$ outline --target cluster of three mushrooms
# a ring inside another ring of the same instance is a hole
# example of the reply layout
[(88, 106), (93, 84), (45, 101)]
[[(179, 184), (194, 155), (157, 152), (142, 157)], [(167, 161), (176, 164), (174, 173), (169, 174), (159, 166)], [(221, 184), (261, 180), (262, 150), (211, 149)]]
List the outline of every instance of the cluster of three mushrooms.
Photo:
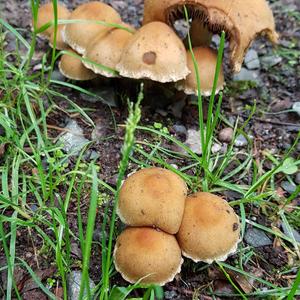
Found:
[(173, 280), (176, 274), (180, 272), (183, 261), (182, 254), (194, 260), (210, 263), (216, 260), (225, 260), (229, 254), (233, 253), (236, 249), (239, 238), (239, 219), (227, 202), (217, 196), (207, 193), (198, 193), (187, 196), (187, 187), (185, 183), (176, 173), (160, 168), (148, 168), (139, 171), (128, 177), (121, 188), (118, 206), (118, 214), (121, 220), (129, 226), (117, 239), (114, 252), (114, 260), (116, 269), (120, 272), (124, 279), (132, 283), (140, 280), (144, 283), (153, 283), (162, 285)]

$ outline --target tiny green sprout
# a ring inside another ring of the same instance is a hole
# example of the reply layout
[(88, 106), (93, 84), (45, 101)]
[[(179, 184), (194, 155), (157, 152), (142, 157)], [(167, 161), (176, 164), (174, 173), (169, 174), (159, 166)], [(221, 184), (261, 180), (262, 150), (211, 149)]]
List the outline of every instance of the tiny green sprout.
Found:
[(47, 278), (47, 287), (50, 289), (55, 286), (56, 280), (53, 278)]
[(158, 130), (162, 133), (165, 134), (169, 134), (169, 132), (168, 128), (162, 125), (161, 123), (155, 122), (153, 125), (154, 128)]

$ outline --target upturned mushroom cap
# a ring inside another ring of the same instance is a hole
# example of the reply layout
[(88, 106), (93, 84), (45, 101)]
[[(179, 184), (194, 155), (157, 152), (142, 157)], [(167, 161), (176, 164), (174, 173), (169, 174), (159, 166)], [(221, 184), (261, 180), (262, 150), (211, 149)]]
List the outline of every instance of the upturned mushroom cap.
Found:
[[(67, 54), (63, 54), (59, 63), (59, 69), (62, 74), (66, 77), (73, 80), (83, 81), (90, 80), (97, 77), (97, 75), (83, 65), (81, 60), (77, 57), (72, 56), (66, 53)], [(77, 54), (75, 51), (69, 50), (69, 52), (74, 52), (72, 53)]]
[(177, 81), (186, 77), (189, 73), (187, 65), (186, 51), (182, 42), (173, 30), (167, 25), (161, 22), (152, 22), (142, 27), (132, 36), (124, 50), (117, 68), (121, 76), (139, 79), (145, 78), (161, 82), (168, 82)]
[(131, 283), (135, 283), (141, 279), (141, 283), (164, 285), (174, 279), (175, 275), (180, 272), (183, 261), (180, 248), (174, 236), (152, 228), (141, 227), (143, 228), (126, 228), (117, 239), (114, 251), (114, 261), (116, 270), (120, 273), (124, 279)]
[(234, 71), (239, 73), (246, 52), (252, 41), (259, 35), (267, 35), (270, 40), (275, 44), (278, 40), (278, 35), (275, 30), (275, 25), (272, 12), (266, 0), (253, 0), (249, 1), (241, 0), (228, 1), (222, 0), (216, 0), (214, 1), (208, 0), (144, 0), (144, 24), (155, 21), (165, 22), (171, 25), (176, 18), (184, 18), (183, 5), (187, 5), (191, 17), (199, 18), (206, 23), (212, 32), (217, 33), (224, 29), (230, 37), (231, 59)]
[[(41, 6), (38, 11), (37, 26), (37, 28), (41, 28), (44, 25), (54, 20), (54, 11), (52, 2), (51, 2)], [(58, 3), (57, 7), (57, 11), (58, 19), (68, 19), (70, 15), (70, 11), (63, 5)], [(49, 38), (53, 32), (55, 27), (51, 26), (46, 30), (39, 35)], [(58, 25), (58, 28), (63, 27), (63, 25)]]
[(229, 255), (235, 252), (239, 241), (240, 231), (239, 219), (233, 210), (226, 201), (219, 197), (210, 193), (198, 192), (198, 193), (188, 196), (186, 200), (184, 215), (180, 229), (177, 235), (177, 239), (184, 255), (196, 262), (200, 261), (208, 263), (212, 263), (214, 261), (225, 261)]
[[(193, 49), (193, 52), (198, 65), (200, 80), (201, 94), (205, 96), (210, 96), (213, 88), (215, 74), (217, 62), (217, 52), (214, 50), (207, 47), (199, 47)], [(188, 67), (191, 72), (186, 79), (181, 81), (176, 84), (177, 89), (182, 90), (188, 95), (192, 94), (196, 95), (198, 94), (196, 73), (195, 70), (191, 52), (189, 50), (187, 56), (187, 61)], [(216, 93), (223, 89), (224, 83), (224, 78), (223, 69), (221, 68), (218, 79)]]
[(118, 215), (125, 224), (132, 226), (154, 226), (168, 233), (173, 234), (177, 233), (182, 219), (187, 191), (187, 187), (184, 181), (176, 174), (168, 170), (160, 168), (146, 168), (135, 173), (126, 179), (120, 191), (120, 196), (118, 206)]
[[(83, 54), (94, 37), (100, 38), (106, 34), (109, 31), (114, 27), (102, 25), (94, 23), (89, 23), (79, 22), (75, 23), (67, 24), (65, 28), (63, 37), (66, 43), (68, 43), (74, 50), (80, 54)], [(113, 8), (106, 4), (96, 1), (85, 3), (77, 7), (71, 14), (69, 19), (74, 20), (101, 21), (111, 23), (120, 23), (121, 21), (120, 15)]]
[[(62, 36), (64, 28), (65, 27), (59, 26), (57, 30), (56, 41), (56, 49), (59, 50), (65, 50), (69, 48), (69, 44), (68, 46), (64, 41)], [(53, 48), (54, 38), (54, 31), (53, 31), (50, 37), (49, 41), (49, 45)]]
[[(119, 62), (124, 48), (134, 33), (122, 29), (117, 28), (110, 31), (103, 37), (101, 32), (100, 37), (96, 36), (94, 40), (88, 47), (85, 53), (85, 57), (94, 62), (101, 65), (114, 69)], [(95, 65), (84, 61), (84, 65), (88, 68), (92, 70), (96, 73), (108, 77), (115, 77), (117, 76)], [(123, 25), (134, 32), (134, 28), (126, 24), (121, 24)]]

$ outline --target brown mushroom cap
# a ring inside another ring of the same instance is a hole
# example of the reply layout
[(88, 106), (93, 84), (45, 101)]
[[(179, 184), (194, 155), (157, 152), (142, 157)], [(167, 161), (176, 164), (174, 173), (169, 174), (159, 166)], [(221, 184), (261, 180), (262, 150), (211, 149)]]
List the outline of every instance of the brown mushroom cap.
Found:
[(152, 22), (142, 27), (132, 36), (124, 50), (117, 68), (121, 76), (139, 79), (146, 78), (156, 81), (163, 82), (169, 82), (181, 80), (186, 77), (189, 73), (187, 66), (186, 50), (181, 40), (171, 28), (162, 22)]
[[(62, 74), (69, 79), (83, 81), (90, 80), (97, 77), (97, 75), (83, 65), (81, 60), (77, 57), (75, 57), (66, 53), (67, 54), (63, 54), (59, 63), (59, 69)], [(75, 51), (70, 50), (68, 51), (78, 55)]]
[(211, 263), (214, 261), (225, 261), (229, 255), (235, 252), (239, 241), (240, 231), (239, 219), (232, 208), (226, 201), (219, 197), (210, 193), (203, 192), (199, 192), (187, 197), (186, 201), (184, 214), (181, 226), (177, 235), (177, 239), (184, 255), (196, 262), (201, 261)]
[(144, 0), (144, 24), (155, 21), (165, 22), (171, 25), (174, 21), (174, 18), (184, 18), (183, 5), (187, 5), (191, 17), (201, 18), (208, 26), (212, 32), (219, 32), (224, 29), (229, 34), (231, 53), (231, 59), (234, 71), (239, 73), (246, 52), (252, 41), (259, 35), (267, 35), (270, 40), (275, 44), (278, 40), (278, 35), (275, 30), (275, 25), (272, 12), (266, 0), (250, 0), (252, 1), (238, 0), (231, 1), (217, 0), (213, 1), (209, 0), (190, 0), (186, 1), (180, 0)]
[[(38, 11), (37, 26), (37, 28), (41, 28), (44, 25), (54, 20), (54, 11), (52, 2), (51, 2), (41, 6)], [(62, 4), (58, 3), (57, 8), (57, 13), (58, 19), (68, 19), (70, 15), (70, 13), (68, 9)], [(49, 38), (53, 32), (55, 27), (51, 26), (46, 30), (39, 35)], [(58, 28), (65, 26), (63, 25), (58, 25)]]
[[(69, 44), (74, 50), (80, 54), (84, 54), (88, 46), (94, 37), (99, 38), (104, 35), (114, 27), (112, 27), (98, 24), (94, 23), (89, 23), (79, 22), (77, 23), (67, 24), (65, 28), (64, 34), (64, 38), (65, 42)], [(76, 20), (101, 21), (111, 23), (120, 23), (121, 21), (120, 15), (113, 8), (106, 4), (96, 1), (85, 3), (77, 7), (71, 14), (69, 19)]]
[[(200, 80), (201, 94), (205, 96), (210, 96), (213, 88), (214, 79), (215, 75), (217, 60), (217, 52), (214, 50), (207, 47), (198, 47), (193, 49), (193, 52), (198, 65)], [(183, 90), (187, 94), (192, 94), (196, 95), (198, 94), (196, 73), (195, 70), (191, 52), (189, 50), (187, 56), (187, 61), (188, 67), (191, 72), (186, 79), (181, 81), (176, 84), (177, 90)], [(216, 93), (223, 89), (224, 83), (224, 78), (223, 69), (221, 68), (218, 79)]]
[[(130, 32), (123, 29), (115, 28), (107, 33), (103, 38), (100, 32), (100, 37), (96, 36), (93, 42), (89, 45), (87, 49), (84, 57), (98, 64), (114, 69), (119, 62), (124, 48), (133, 34)], [(108, 77), (114, 77), (117, 76), (112, 73), (100, 68), (93, 64), (84, 61), (84, 65), (88, 68), (92, 70), (96, 73)], [(135, 30), (132, 27), (126, 24), (121, 24), (133, 31)]]
[(122, 277), (130, 283), (134, 283), (142, 279), (140, 283), (154, 284), (163, 285), (173, 280), (176, 274), (180, 272), (183, 261), (180, 248), (174, 236), (152, 228), (141, 227), (143, 228), (126, 228), (117, 239), (114, 251), (114, 261), (116, 270), (121, 273)]
[(126, 179), (120, 191), (120, 196), (118, 206), (118, 215), (125, 224), (132, 226), (154, 226), (168, 233), (173, 234), (177, 233), (180, 226), (184, 210), (185, 200), (187, 192), (187, 187), (184, 181), (176, 174), (168, 170), (160, 168), (146, 168), (135, 173)]
[[(67, 45), (64, 41), (62, 36), (64, 28), (64, 27), (59, 26), (57, 30), (56, 41), (56, 49), (59, 50), (64, 50), (69, 49), (69, 45)], [(50, 37), (49, 41), (49, 45), (53, 48), (54, 36), (54, 31), (53, 31)]]

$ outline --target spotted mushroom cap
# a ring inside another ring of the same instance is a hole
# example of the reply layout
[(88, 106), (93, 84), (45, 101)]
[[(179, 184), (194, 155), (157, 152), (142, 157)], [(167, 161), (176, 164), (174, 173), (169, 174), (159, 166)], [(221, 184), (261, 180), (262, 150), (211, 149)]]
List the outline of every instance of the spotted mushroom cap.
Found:
[(152, 22), (142, 27), (132, 36), (124, 50), (117, 68), (121, 76), (138, 79), (145, 78), (161, 82), (170, 82), (177, 81), (186, 77), (189, 73), (187, 65), (186, 51), (182, 42), (173, 30), (167, 25), (161, 22)]
[(180, 226), (184, 210), (185, 200), (187, 192), (187, 187), (184, 181), (176, 174), (168, 170), (160, 168), (147, 168), (139, 171), (128, 177), (125, 181), (120, 191), (120, 196), (118, 206), (118, 215), (125, 224), (132, 226), (154, 226), (168, 233), (173, 234), (177, 233)]
[[(115, 69), (121, 58), (122, 53), (126, 44), (132, 36), (135, 30), (130, 26), (126, 24), (121, 24), (131, 30), (132, 32), (127, 31), (123, 29), (116, 28), (110, 31), (103, 37), (101, 32), (100, 37), (96, 36), (93, 42), (89, 45), (87, 49), (84, 57), (95, 63), (108, 67), (112, 69)], [(84, 65), (88, 68), (92, 70), (96, 73), (108, 77), (115, 77), (116, 75), (97, 66), (88, 62), (84, 62)]]
[[(71, 23), (66, 25), (63, 36), (65, 42), (71, 46), (74, 50), (80, 54), (84, 54), (88, 46), (93, 39), (95, 37), (99, 38), (104, 35), (109, 31), (113, 29), (113, 27), (92, 23), (76, 22), (78, 23)], [(108, 5), (97, 1), (93, 1), (91, 2), (85, 3), (77, 7), (71, 14), (69, 19), (72, 20), (100, 21), (111, 23), (121, 23), (121, 18), (117, 11)]]
[(183, 5), (187, 5), (190, 17), (202, 19), (208, 26), (211, 31), (217, 33), (224, 29), (227, 33), (230, 40), (231, 60), (234, 72), (239, 72), (246, 52), (252, 41), (259, 35), (266, 35), (274, 43), (278, 42), (278, 34), (276, 33), (274, 19), (272, 12), (266, 0), (253, 0), (249, 1), (241, 0), (231, 0), (233, 1), (217, 0), (214, 1), (208, 0), (144, 0), (144, 24), (155, 21), (165, 22), (172, 25), (177, 18), (184, 18)]
[(214, 261), (222, 261), (226, 260), (228, 256), (236, 251), (240, 236), (240, 230), (239, 219), (229, 204), (224, 200), (218, 196), (204, 192), (198, 192), (187, 197), (186, 200), (184, 215), (180, 229), (177, 235), (177, 239), (184, 255), (196, 262), (203, 261), (201, 262), (211, 263)]
[[(37, 28), (41, 28), (44, 25), (54, 20), (54, 11), (52, 2), (43, 5), (39, 8), (38, 13), (37, 24)], [(58, 3), (57, 7), (57, 11), (58, 19), (65, 20), (63, 19), (68, 19), (70, 15), (70, 11), (62, 4)], [(45, 37), (50, 38), (50, 37), (54, 30), (54, 26), (50, 26), (49, 28), (40, 34), (40, 35)], [(63, 27), (63, 25), (58, 25), (58, 28)]]
[[(84, 81), (93, 79), (97, 77), (97, 75), (83, 65), (81, 60), (77, 57), (75, 57), (66, 53), (67, 54), (63, 54), (59, 63), (59, 69), (62, 74), (66, 77), (73, 80)], [(78, 55), (76, 52), (69, 49), (68, 51)]]
[[(211, 48), (205, 47), (198, 47), (193, 49), (193, 52), (198, 65), (199, 74), (200, 80), (201, 94), (205, 96), (210, 96), (213, 88), (214, 79), (215, 75), (217, 60), (217, 52)], [(196, 95), (198, 94), (196, 73), (195, 70), (191, 52), (188, 50), (187, 59), (188, 63), (188, 67), (191, 72), (185, 80), (180, 81), (176, 84), (177, 90), (182, 90), (188, 95), (192, 94)], [(224, 83), (224, 78), (223, 69), (221, 68), (218, 79), (216, 93), (223, 89)]]
[(125, 229), (117, 239), (114, 251), (114, 261), (116, 270), (120, 273), (125, 280), (131, 283), (135, 283), (141, 279), (141, 283), (163, 285), (173, 280), (176, 274), (180, 272), (183, 261), (180, 248), (174, 236), (152, 228), (142, 227)]

